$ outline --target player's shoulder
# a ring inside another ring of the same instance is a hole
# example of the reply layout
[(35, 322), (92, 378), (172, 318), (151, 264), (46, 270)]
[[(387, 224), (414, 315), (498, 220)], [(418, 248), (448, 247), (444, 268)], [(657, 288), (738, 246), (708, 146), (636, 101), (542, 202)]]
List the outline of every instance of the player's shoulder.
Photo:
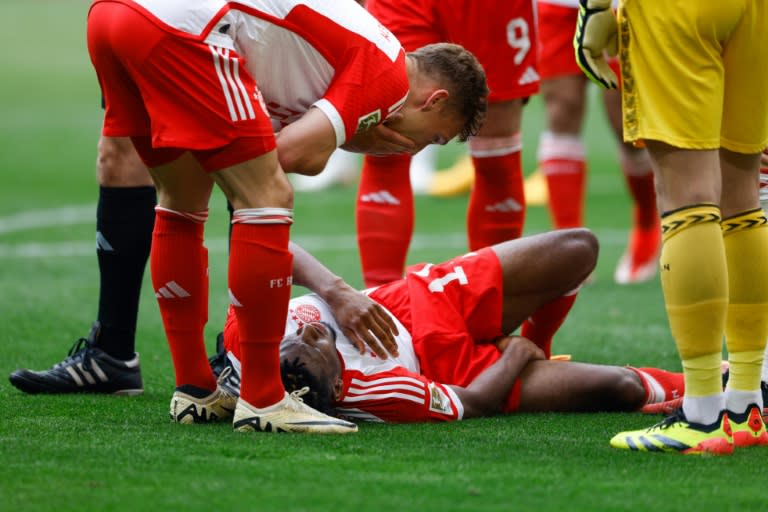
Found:
[(377, 48), (394, 61), (402, 50), (399, 40), (370, 13), (353, 0), (335, 0), (331, 2), (324, 0), (249, 0), (254, 4), (259, 4), (262, 9), (280, 19), (285, 21), (287, 28), (298, 33), (316, 34), (311, 40), (323, 45), (323, 41), (343, 41), (348, 45), (369, 45)]

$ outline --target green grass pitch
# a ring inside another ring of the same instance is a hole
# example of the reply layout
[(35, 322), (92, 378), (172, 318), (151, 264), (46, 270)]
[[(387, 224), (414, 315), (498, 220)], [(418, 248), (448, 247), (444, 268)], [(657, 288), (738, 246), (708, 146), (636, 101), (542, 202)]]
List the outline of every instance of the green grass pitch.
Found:
[[(731, 458), (695, 458), (615, 452), (607, 441), (618, 430), (645, 427), (657, 419), (636, 414), (520, 415), (437, 425), (362, 425), (357, 435), (342, 437), (247, 435), (233, 433), (229, 425), (189, 427), (169, 423), (167, 406), (174, 386), (170, 358), (147, 275), (137, 332), (146, 392), (135, 399), (98, 396), (25, 396), (3, 379), (0, 396), (0, 511), (259, 510), (292, 511), (678, 510), (766, 510), (768, 467), (763, 450), (739, 451)], [(45, 368), (62, 359), (75, 339), (85, 335), (97, 312), (98, 279), (94, 240), (97, 187), (94, 176), (95, 145), (100, 126), (99, 89), (85, 49), (86, 0), (3, 0), (0, 4), (1, 33), (0, 126), (0, 374), (7, 375), (17, 367)], [(595, 283), (583, 289), (573, 311), (555, 341), (555, 350), (585, 361), (680, 368), (667, 325), (658, 281), (630, 287), (614, 286), (611, 274), (625, 244), (630, 213), (629, 200), (617, 167), (613, 141), (598, 105), (587, 119), (587, 140), (590, 159), (587, 222), (602, 242)], [(354, 285), (361, 285), (353, 231), (354, 188), (336, 188), (322, 193), (297, 193), (294, 237)], [(416, 234), (410, 261), (438, 261), (462, 252), (466, 196), (448, 199), (418, 197)], [(211, 347), (225, 315), (226, 215), (222, 195), (215, 195), (207, 228), (211, 258), (211, 305), (207, 336)], [(533, 169), (537, 135), (542, 125), (542, 106), (536, 98), (525, 113), (524, 158), (528, 172)], [(545, 208), (531, 207), (526, 224), (528, 234), (550, 228)], [(457, 157), (453, 145), (440, 154), (445, 163)]]

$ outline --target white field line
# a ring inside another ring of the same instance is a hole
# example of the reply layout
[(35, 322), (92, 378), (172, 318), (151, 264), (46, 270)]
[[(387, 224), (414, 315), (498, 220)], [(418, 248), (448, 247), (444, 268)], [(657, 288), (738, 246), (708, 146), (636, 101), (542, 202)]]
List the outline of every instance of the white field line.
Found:
[[(58, 209), (30, 211), (0, 218), (0, 235), (37, 229), (91, 223), (95, 223), (95, 205), (63, 207)], [(80, 240), (49, 242), (0, 243), (0, 259), (29, 258), (95, 257), (96, 246), (95, 239), (86, 241)], [(341, 252), (357, 252), (357, 244), (354, 232), (343, 235), (297, 235), (294, 239), (298, 244), (310, 251)], [(411, 245), (411, 251), (435, 249), (448, 249), (458, 254), (466, 249), (466, 234), (458, 231), (449, 233), (415, 233)], [(602, 245), (623, 246), (627, 241), (627, 233), (622, 230), (602, 230), (595, 232)], [(210, 253), (225, 253), (227, 249), (227, 239), (219, 237), (205, 240)]]
[(95, 205), (91, 204), (87, 205), (76, 205), (63, 207), (54, 209), (38, 210), (29, 210), (8, 216), (0, 217), (0, 235), (10, 233), (25, 231), (38, 228), (46, 228), (56, 226), (65, 226), (83, 224), (91, 222), (95, 225), (96, 209)]

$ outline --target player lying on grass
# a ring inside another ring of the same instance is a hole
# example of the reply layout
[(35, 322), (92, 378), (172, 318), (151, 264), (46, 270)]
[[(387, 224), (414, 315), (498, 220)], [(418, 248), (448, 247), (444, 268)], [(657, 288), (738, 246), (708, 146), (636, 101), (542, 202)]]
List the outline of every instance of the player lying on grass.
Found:
[[(458, 257), (439, 265), (425, 264), (409, 268), (405, 278), (364, 292), (390, 314), (398, 329), (396, 355), (383, 359), (359, 343), (353, 344), (341, 331), (330, 306), (315, 294), (307, 295), (291, 300), (285, 335), (279, 348), (284, 386), (314, 407), (333, 414), (361, 420), (393, 422), (445, 421), (503, 413), (543, 411), (633, 411), (649, 403), (666, 401), (684, 393), (681, 375), (656, 369), (609, 366), (547, 359), (552, 335), (557, 326), (538, 330), (532, 327), (560, 297), (576, 289), (595, 267), (598, 251), (597, 239), (587, 229), (569, 229), (513, 240)], [(222, 337), (233, 372), (229, 382), (236, 387), (239, 351), (239, 331), (236, 318), (230, 311)], [(316, 261), (309, 267), (305, 261), (302, 267), (320, 275), (329, 271)], [(508, 335), (521, 326), (530, 339)]]

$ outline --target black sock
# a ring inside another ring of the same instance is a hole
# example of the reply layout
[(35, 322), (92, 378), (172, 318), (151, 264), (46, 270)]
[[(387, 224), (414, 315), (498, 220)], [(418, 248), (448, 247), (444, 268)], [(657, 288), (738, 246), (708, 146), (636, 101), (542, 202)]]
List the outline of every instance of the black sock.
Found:
[(230, 248), (232, 231), (232, 221), (234, 214), (234, 209), (230, 201), (227, 201), (227, 209), (229, 213), (229, 221), (228, 242), (228, 249)]
[(133, 358), (135, 350), (135, 335), (140, 294), (143, 277), (150, 250), (155, 212), (156, 194), (153, 186), (123, 188), (101, 187), (97, 211), (97, 254), (100, 272), (100, 287), (98, 317), (102, 327), (97, 346), (113, 357), (125, 360)]

